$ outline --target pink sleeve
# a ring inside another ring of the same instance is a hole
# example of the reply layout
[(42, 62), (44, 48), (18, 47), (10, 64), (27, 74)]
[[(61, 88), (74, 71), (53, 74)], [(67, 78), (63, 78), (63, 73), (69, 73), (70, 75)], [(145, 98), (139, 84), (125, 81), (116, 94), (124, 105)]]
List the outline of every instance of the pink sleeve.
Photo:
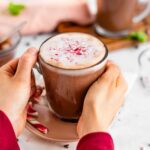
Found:
[(17, 143), (17, 140), (12, 126), (9, 120), (5, 114), (1, 111), (0, 112), (0, 149), (3, 150), (9, 150), (13, 149), (14, 150), (18, 150), (20, 149)]
[(77, 150), (114, 150), (114, 146), (113, 141), (111, 137), (108, 133), (100, 132), (94, 132), (96, 133), (91, 133), (87, 135), (84, 136), (79, 142), (77, 148)]

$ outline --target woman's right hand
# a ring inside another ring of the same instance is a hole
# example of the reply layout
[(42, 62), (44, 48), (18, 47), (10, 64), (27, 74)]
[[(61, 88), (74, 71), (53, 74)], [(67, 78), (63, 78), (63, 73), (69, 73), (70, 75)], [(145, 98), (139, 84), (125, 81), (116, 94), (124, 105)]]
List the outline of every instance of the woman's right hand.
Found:
[(103, 132), (107, 131), (107, 130), (116, 114), (124, 102), (124, 99), (127, 88), (127, 84), (119, 68), (113, 63), (109, 61), (106, 66), (106, 70), (102, 76), (90, 87), (85, 98), (84, 103), (83, 110), (77, 126), (77, 131), (80, 138), (89, 133), (96, 132)]

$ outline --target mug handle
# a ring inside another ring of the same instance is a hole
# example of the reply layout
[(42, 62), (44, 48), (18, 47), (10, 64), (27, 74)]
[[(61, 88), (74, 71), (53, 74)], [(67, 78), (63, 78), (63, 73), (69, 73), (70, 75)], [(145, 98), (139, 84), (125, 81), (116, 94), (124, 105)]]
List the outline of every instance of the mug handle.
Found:
[(33, 68), (35, 68), (42, 76), (42, 73), (38, 63), (36, 62)]
[[(37, 61), (33, 68), (37, 70), (40, 75), (42, 75), (42, 72), (39, 66), (39, 65)], [(48, 102), (44, 99), (42, 101), (44, 102), (40, 103), (42, 105), (48, 108), (49, 108)], [(35, 101), (31, 101), (34, 103)], [(36, 102), (36, 103), (37, 103), (38, 102)]]
[(138, 15), (134, 17), (133, 16), (133, 21), (132, 19), (133, 23), (137, 23), (143, 20), (150, 12), (150, 0), (148, 0), (147, 3), (148, 3), (146, 8)]

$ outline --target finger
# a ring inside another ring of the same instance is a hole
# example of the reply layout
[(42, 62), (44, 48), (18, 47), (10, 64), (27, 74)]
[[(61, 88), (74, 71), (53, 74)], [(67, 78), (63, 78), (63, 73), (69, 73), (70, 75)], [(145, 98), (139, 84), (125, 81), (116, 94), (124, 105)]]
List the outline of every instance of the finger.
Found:
[(36, 86), (35, 77), (33, 70), (32, 69), (31, 76), (31, 89), (30, 96), (31, 98), (34, 94), (36, 90)]
[(119, 97), (121, 98), (118, 99), (118, 110), (124, 105), (125, 101), (125, 96), (123, 95)]
[(37, 51), (38, 53), (37, 49), (33, 48), (29, 48), (20, 58), (19, 60), (17, 69), (16, 74), (16, 78), (20, 79), (22, 80), (27, 79), (31, 77), (31, 71), (33, 67), (36, 62), (37, 58)]
[(127, 91), (128, 87), (127, 81), (125, 79), (122, 73), (121, 72), (117, 80), (117, 85), (116, 83), (117, 87), (117, 91), (118, 89), (120, 93), (125, 93)]
[(15, 59), (14, 59), (10, 61), (6, 64), (1, 67), (0, 69), (8, 73), (8, 74), (13, 76), (15, 74), (18, 63), (19, 59), (17, 58)]
[(120, 73), (120, 71), (119, 67), (115, 64), (111, 62), (109, 62), (108, 64), (107, 62), (106, 70), (102, 76), (98, 79), (98, 82), (105, 82), (111, 84), (112, 84), (113, 81), (115, 83)]
[(117, 103), (115, 102), (112, 103), (115, 104), (111, 106), (115, 108), (115, 110), (114, 108), (112, 112), (111, 112), (113, 115), (112, 120), (110, 120), (110, 125), (114, 119), (115, 118), (117, 114), (119, 114), (121, 108), (124, 104), (125, 100), (125, 97), (123, 96), (117, 99)]
[(114, 64), (114, 62), (110, 60), (107, 60), (107, 65), (112, 64)]

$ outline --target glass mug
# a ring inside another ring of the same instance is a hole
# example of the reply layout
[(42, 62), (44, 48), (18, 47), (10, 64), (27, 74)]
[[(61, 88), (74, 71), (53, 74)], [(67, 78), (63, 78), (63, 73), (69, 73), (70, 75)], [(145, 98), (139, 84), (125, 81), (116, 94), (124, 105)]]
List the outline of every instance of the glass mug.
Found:
[[(6, 44), (10, 46), (7, 46), (1, 49), (1, 43), (0, 46), (0, 66), (4, 65), (5, 64), (16, 56), (17, 50), (18, 49), (16, 49), (19, 44), (21, 39), (21, 35), (20, 32), (17, 32), (13, 35), (12, 36), (8, 41), (8, 44)], [(3, 23), (0, 22), (0, 28), (1, 28), (0, 32), (0, 36), (4, 34), (6, 34), (2, 32), (7, 32), (11, 30), (12, 28), (12, 26), (7, 24)]]
[(150, 66), (149, 68), (150, 64), (150, 48), (148, 47), (140, 53), (138, 58), (139, 70), (139, 74), (141, 82), (144, 88), (148, 91), (150, 91)]
[[(37, 69), (39, 73), (41, 73), (44, 79), (46, 90), (47, 101), (51, 112), (57, 116), (59, 118), (65, 121), (67, 121), (76, 122), (80, 116), (82, 111), (83, 104), (84, 98), (89, 87), (94, 81), (96, 81), (99, 76), (103, 73), (105, 69), (105, 65), (107, 61), (108, 51), (107, 47), (104, 44), (105, 48), (105, 53), (102, 59), (96, 64), (90, 67), (81, 69), (77, 69), (73, 70), (65, 69), (53, 66), (45, 62), (39, 54), (38, 59), (38, 63), (39, 65), (36, 64), (35, 68)], [(49, 38), (41, 44), (40, 49), (45, 45), (47, 41), (53, 39), (54, 36)]]
[(135, 11), (139, 0), (87, 0), (87, 2), (89, 9), (91, 12), (91, 13), (96, 15), (95, 28), (97, 33), (101, 35), (111, 37), (115, 37), (124, 36), (128, 34), (128, 31), (132, 24), (133, 23), (137, 23), (144, 19), (150, 12), (150, 0), (147, 0), (147, 5), (145, 9), (141, 13), (136, 16), (133, 15), (135, 15)]

